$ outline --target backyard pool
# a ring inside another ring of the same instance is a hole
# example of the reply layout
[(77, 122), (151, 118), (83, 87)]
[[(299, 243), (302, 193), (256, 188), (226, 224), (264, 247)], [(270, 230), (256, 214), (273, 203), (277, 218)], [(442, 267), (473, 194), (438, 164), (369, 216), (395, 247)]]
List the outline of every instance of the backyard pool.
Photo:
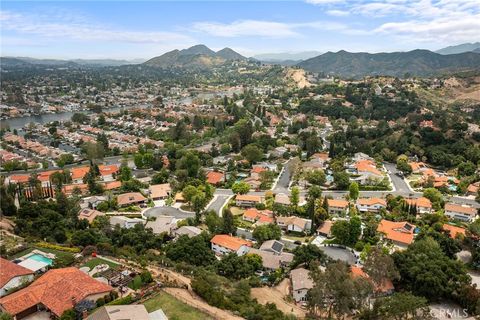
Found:
[(35, 261), (44, 263), (50, 265), (54, 264), (53, 263), (53, 260), (44, 256), (40, 254), (34, 254), (30, 256), (26, 259), (31, 259)]

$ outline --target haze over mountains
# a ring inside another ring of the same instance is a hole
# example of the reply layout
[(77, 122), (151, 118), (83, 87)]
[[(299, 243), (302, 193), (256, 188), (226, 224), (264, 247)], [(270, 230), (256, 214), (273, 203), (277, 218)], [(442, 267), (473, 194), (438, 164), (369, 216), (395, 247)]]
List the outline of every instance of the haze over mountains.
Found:
[[(263, 54), (248, 58), (229, 48), (215, 51), (202, 44), (185, 49), (171, 51), (143, 62), (143, 66), (165, 69), (206, 70), (235, 61), (247, 63), (264, 63), (297, 66), (311, 72), (348, 78), (360, 78), (366, 76), (384, 75), (402, 77), (407, 74), (413, 76), (430, 76), (462, 71), (480, 70), (480, 43), (468, 43), (440, 49), (436, 52), (418, 49), (407, 52), (377, 53), (368, 53), (364, 52), (354, 53), (342, 50), (337, 52), (329, 52), (321, 54), (315, 51), (292, 53)], [(18, 66), (40, 65), (51, 66), (92, 67), (119, 66), (137, 64), (143, 61), (104, 59), (89, 60), (85, 59), (59, 60), (53, 59), (39, 59), (20, 57), (6, 57), (1, 59), (1, 65)]]

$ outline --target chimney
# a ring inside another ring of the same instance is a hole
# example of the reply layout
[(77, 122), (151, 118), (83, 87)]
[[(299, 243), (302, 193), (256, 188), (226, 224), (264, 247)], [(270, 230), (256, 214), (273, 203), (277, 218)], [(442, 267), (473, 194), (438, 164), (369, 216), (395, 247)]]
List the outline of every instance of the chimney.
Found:
[(72, 296), (71, 299), (72, 305), (74, 308), (77, 303), (76, 298)]
[(88, 317), (88, 313), (87, 310), (83, 310), (82, 315), (82, 319), (86, 319)]

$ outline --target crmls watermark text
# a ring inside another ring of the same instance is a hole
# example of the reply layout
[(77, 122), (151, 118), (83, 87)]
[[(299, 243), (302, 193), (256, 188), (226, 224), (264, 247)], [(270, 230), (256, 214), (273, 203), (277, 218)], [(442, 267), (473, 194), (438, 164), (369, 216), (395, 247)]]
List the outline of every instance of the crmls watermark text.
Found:
[(468, 317), (467, 309), (459, 309), (451, 308), (453, 309), (445, 308), (439, 308), (441, 309), (430, 310), (430, 314), (433, 318), (444, 319), (464, 319)]

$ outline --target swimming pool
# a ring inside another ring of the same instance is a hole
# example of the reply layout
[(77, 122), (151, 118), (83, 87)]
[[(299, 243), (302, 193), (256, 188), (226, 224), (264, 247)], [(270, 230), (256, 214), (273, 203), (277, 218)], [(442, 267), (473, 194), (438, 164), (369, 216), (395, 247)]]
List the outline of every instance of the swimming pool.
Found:
[(53, 265), (53, 260), (44, 256), (40, 254), (34, 254), (30, 256), (26, 259), (32, 259), (32, 260), (45, 263), (49, 265)]

